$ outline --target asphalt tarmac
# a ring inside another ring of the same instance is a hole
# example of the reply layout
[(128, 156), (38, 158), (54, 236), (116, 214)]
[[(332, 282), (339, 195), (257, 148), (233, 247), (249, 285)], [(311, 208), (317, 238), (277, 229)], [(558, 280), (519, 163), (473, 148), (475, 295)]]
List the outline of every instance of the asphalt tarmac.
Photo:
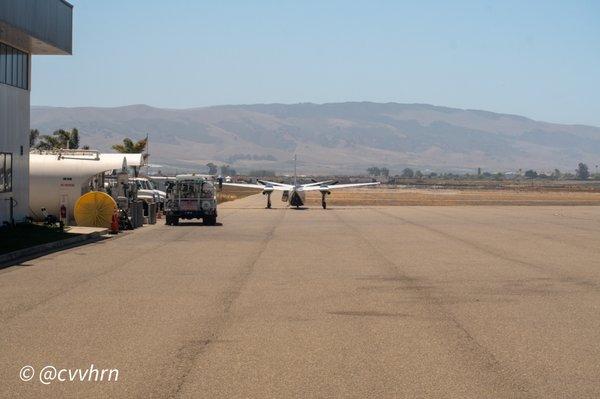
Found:
[[(598, 207), (344, 207), (265, 210), (263, 196), (253, 196), (220, 206), (219, 226), (208, 227), (197, 224), (165, 226), (164, 222), (110, 239), (48, 255), (0, 271), (0, 397), (217, 398), (323, 398), (328, 397), (377, 398), (600, 398), (600, 213)], [(118, 381), (97, 381), (95, 372), (83, 381), (69, 381), (69, 372), (90, 369), (118, 369)], [(39, 376), (45, 366), (53, 366), (59, 374), (49, 381)], [(26, 364), (25, 380), (19, 374)]]

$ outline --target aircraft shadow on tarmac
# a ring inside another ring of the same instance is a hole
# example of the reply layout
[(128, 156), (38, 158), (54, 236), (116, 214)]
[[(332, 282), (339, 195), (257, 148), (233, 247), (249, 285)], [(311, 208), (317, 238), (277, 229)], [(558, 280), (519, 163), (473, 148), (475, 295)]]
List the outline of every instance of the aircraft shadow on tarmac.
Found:
[(219, 222), (218, 222), (214, 225), (205, 225), (204, 223), (200, 222), (181, 222), (176, 226), (172, 226), (175, 227), (205, 227), (210, 228), (223, 226), (223, 224)]
[(312, 209), (309, 207), (298, 207), (300, 208), (292, 207), (286, 207), (284, 208), (257, 208), (255, 209), (259, 209), (278, 210), (287, 210), (300, 211), (304, 211)]

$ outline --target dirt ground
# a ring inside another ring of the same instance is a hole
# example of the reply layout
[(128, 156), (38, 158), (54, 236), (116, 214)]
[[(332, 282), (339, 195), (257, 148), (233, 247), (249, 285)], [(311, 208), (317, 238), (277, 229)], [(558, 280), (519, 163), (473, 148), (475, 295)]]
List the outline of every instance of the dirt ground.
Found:
[[(569, 191), (519, 190), (478, 190), (468, 189), (464, 190), (415, 188), (367, 188), (357, 189), (333, 190), (327, 199), (328, 204), (334, 206), (405, 206), (409, 205), (430, 206), (480, 205), (600, 205), (600, 193), (596, 192)], [(320, 205), (321, 198), (319, 192), (311, 192), (307, 194), (307, 206)]]
[[(586, 190), (580, 188), (530, 187), (492, 189), (456, 188), (417, 188), (387, 187), (332, 190), (327, 199), (328, 204), (332, 206), (443, 206), (468, 205), (567, 205), (600, 205), (600, 191)], [(226, 202), (256, 194), (257, 190), (233, 187), (225, 187), (217, 194), (219, 203)], [(307, 192), (306, 201), (306, 206), (320, 206), (321, 196), (319, 192)], [(282, 194), (276, 191), (272, 196), (272, 202), (278, 203)]]
[(234, 187), (223, 187), (223, 189), (217, 191), (217, 199), (218, 203), (222, 203), (227, 202), (246, 197), (252, 195), (257, 194), (258, 190), (244, 188)]

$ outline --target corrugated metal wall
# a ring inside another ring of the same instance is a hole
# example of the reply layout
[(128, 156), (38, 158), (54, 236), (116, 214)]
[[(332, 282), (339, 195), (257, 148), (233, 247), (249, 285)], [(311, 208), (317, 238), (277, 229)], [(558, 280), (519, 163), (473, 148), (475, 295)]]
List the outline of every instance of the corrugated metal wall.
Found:
[[(60, 0), (0, 0), (0, 21), (13, 27), (25, 33), (29, 36), (46, 43), (68, 54), (72, 54), (72, 8), (67, 2)], [(23, 49), (35, 52), (35, 43), (30, 41), (31, 48)]]
[[(0, 193), (0, 223), (9, 220), (9, 197), (14, 197), (18, 204), (14, 216), (16, 220), (21, 220), (28, 214), (29, 200), (29, 114), (30, 94), (27, 90), (0, 84), (0, 152), (12, 153), (12, 167), (13, 171), (12, 182), (12, 192), (6, 193)], [(23, 147), (23, 153), (21, 156), (21, 147)]]

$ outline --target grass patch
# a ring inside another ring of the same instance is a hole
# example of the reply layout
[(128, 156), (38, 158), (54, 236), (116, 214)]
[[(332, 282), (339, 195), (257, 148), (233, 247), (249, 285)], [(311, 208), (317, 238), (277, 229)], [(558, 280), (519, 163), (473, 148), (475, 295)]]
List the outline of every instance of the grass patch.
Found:
[(237, 200), (235, 199), (243, 198), (233, 194), (231, 194), (217, 193), (217, 201), (218, 203), (222, 203)]
[(0, 254), (3, 254), (42, 244), (58, 241), (67, 238), (76, 236), (74, 235), (63, 232), (43, 226), (31, 224), (20, 224), (13, 228), (6, 228), (0, 229)]
[(232, 201), (246, 197), (255, 194), (260, 193), (260, 190), (245, 188), (226, 186), (221, 190), (217, 191), (217, 202), (222, 203)]
[[(332, 189), (332, 194), (326, 198), (329, 205), (336, 206), (456, 206), (479, 205), (514, 205), (525, 206), (530, 205), (574, 206), (578, 205), (595, 206), (600, 205), (600, 192), (572, 191), (544, 191), (505, 189), (500, 190), (454, 189), (408, 188), (391, 188), (379, 188), (349, 189), (336, 191)], [(308, 192), (306, 198), (307, 206), (320, 206), (321, 197), (318, 192)]]

